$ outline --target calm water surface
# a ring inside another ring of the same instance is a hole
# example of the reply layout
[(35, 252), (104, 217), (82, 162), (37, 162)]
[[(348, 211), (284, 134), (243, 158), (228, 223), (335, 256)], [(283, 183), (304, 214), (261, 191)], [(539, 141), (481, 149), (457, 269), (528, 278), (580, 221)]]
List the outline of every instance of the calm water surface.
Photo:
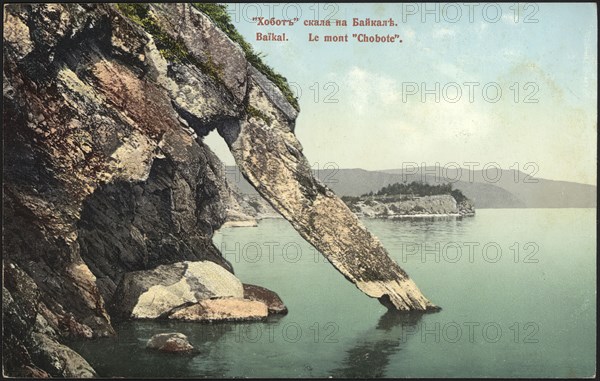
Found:
[[(226, 228), (215, 234), (214, 242), (233, 264), (237, 275), (244, 283), (258, 284), (276, 291), (288, 306), (289, 314), (263, 322), (215, 324), (139, 322), (117, 325), (118, 337), (93, 341), (79, 341), (71, 345), (104, 377), (432, 377), (572, 377), (591, 376), (595, 373), (596, 319), (596, 209), (489, 209), (477, 211), (477, 217), (464, 219), (387, 221), (369, 220), (363, 221), (415, 281), (428, 298), (443, 308), (438, 314), (391, 314), (375, 300), (365, 296), (334, 269), (283, 220), (264, 220), (255, 228)], [(200, 353), (194, 356), (180, 356), (145, 351), (145, 343), (155, 333), (177, 331), (186, 334)]]

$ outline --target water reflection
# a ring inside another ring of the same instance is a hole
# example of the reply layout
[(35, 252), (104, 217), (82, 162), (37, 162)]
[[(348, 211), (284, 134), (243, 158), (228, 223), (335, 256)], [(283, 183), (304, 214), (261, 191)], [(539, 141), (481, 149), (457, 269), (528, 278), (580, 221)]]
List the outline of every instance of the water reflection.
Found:
[[(192, 374), (196, 377), (222, 377), (226, 375), (229, 367), (226, 361), (213, 361), (212, 351), (219, 346), (215, 345), (235, 328), (230, 324), (191, 324), (179, 322), (163, 321), (127, 321), (116, 324), (117, 336), (90, 341), (84, 340), (74, 340), (68, 344), (85, 358), (94, 368), (100, 376), (125, 377), (154, 377), (167, 378), (188, 376)], [(153, 335), (168, 332), (180, 332), (186, 335), (198, 351), (192, 355), (176, 355), (146, 350), (146, 343)]]
[[(230, 242), (253, 243), (278, 242), (281, 246), (291, 242), (300, 244), (305, 254), (299, 262), (284, 261), (281, 253), (272, 261), (265, 245), (261, 261), (245, 261), (243, 248), (234, 251), (242, 259), (234, 264), (237, 276), (245, 282), (265, 286), (279, 293), (291, 311), (279, 321), (221, 324), (131, 322), (119, 329), (119, 337), (79, 342), (73, 345), (103, 377), (124, 376), (141, 378), (262, 377), (434, 377), (442, 375), (450, 377), (525, 377), (588, 376), (595, 371), (596, 320), (595, 293), (596, 277), (595, 222), (596, 210), (562, 210), (480, 210), (475, 218), (426, 224), (416, 221), (366, 221), (367, 225), (431, 300), (444, 306), (443, 316), (426, 316), (384, 313), (383, 307), (373, 309), (375, 301), (354, 288), (327, 263), (313, 261), (314, 253), (286, 221), (265, 219), (256, 229), (225, 229), (228, 253), (237, 247)], [(499, 242), (505, 254), (498, 263), (486, 263), (481, 257), (471, 262), (465, 248), (463, 259), (455, 263), (443, 260), (436, 264), (430, 254), (424, 263), (421, 256), (402, 251), (408, 243), (426, 243), (430, 249), (438, 242), (443, 246), (446, 242)], [(187, 335), (200, 354), (191, 358), (166, 355), (146, 350), (145, 343), (154, 333), (176, 331)], [(424, 322), (433, 324), (457, 322), (464, 329), (458, 342), (435, 342), (430, 335), (423, 340)], [(509, 248), (515, 243), (536, 242), (540, 247), (538, 264), (515, 263)], [(482, 327), (486, 322), (500, 322), (503, 333), (499, 343), (488, 343), (483, 336)], [(540, 325), (538, 345), (523, 343), (530, 331), (523, 330), (528, 321)], [(339, 328), (332, 343), (326, 342), (328, 322), (335, 322)], [(284, 329), (298, 325), (303, 330), (299, 341), (288, 340), (296, 331)], [(480, 323), (473, 343), (466, 322)], [(563, 302), (557, 309), (550, 293)], [(436, 233), (426, 240), (426, 232)], [(563, 274), (578, 274), (572, 278)]]
[(418, 324), (424, 313), (404, 313), (390, 310), (383, 315), (379, 320), (376, 327), (365, 332), (361, 336), (357, 338), (355, 346), (345, 351), (346, 352), (344, 360), (342, 360), (341, 367), (334, 369), (329, 373), (334, 377), (347, 378), (377, 378), (386, 377), (386, 369), (389, 364), (391, 356), (400, 351), (410, 336), (405, 333), (412, 330)]

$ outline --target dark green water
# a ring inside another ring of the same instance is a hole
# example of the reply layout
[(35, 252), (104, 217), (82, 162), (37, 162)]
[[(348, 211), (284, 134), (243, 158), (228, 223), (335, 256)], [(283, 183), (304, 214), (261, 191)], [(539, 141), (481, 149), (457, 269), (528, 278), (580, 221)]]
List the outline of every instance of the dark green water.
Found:
[[(388, 313), (378, 302), (363, 295), (319, 255), (284, 220), (265, 220), (256, 228), (228, 228), (216, 233), (214, 240), (234, 266), (237, 275), (243, 282), (262, 285), (279, 293), (291, 312), (287, 316), (258, 323), (231, 323), (215, 324), (138, 322), (118, 325), (118, 338), (73, 343), (73, 347), (92, 364), (101, 376), (142, 377), (511, 377), (574, 377), (591, 376), (595, 373), (596, 319), (596, 256), (595, 209), (504, 209), (500, 210), (478, 210), (476, 217), (462, 220), (364, 221), (394, 257), (416, 282), (428, 298), (444, 309), (439, 313), (423, 315), (403, 315)], [(200, 353), (194, 356), (182, 357), (145, 351), (145, 343), (154, 333), (176, 331), (186, 334)]]

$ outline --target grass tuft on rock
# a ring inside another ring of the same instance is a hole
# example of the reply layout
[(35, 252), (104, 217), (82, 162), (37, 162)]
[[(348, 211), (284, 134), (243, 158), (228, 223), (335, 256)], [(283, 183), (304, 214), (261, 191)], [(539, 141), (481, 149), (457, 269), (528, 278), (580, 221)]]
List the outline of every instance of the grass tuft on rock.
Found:
[(221, 83), (222, 69), (213, 63), (209, 56), (206, 63), (197, 59), (189, 52), (183, 41), (173, 38), (164, 32), (150, 13), (148, 4), (136, 3), (119, 3), (115, 5), (119, 11), (135, 23), (141, 26), (147, 32), (152, 35), (157, 48), (161, 54), (166, 60), (177, 63), (188, 62), (198, 67), (203, 72), (207, 74), (217, 81)]
[(263, 56), (262, 53), (256, 53), (253, 48), (236, 29), (232, 23), (230, 15), (228, 14), (226, 5), (214, 3), (192, 3), (196, 8), (205, 14), (233, 41), (239, 44), (243, 51), (247, 60), (258, 70), (262, 73), (281, 90), (289, 103), (298, 111), (299, 107), (298, 101), (294, 94), (290, 88), (286, 78), (276, 72), (269, 66), (262, 61)]
[(263, 112), (260, 110), (252, 106), (248, 105), (246, 108), (246, 113), (250, 116), (256, 118), (262, 119), (267, 125), (271, 126), (271, 124), (273, 120)]

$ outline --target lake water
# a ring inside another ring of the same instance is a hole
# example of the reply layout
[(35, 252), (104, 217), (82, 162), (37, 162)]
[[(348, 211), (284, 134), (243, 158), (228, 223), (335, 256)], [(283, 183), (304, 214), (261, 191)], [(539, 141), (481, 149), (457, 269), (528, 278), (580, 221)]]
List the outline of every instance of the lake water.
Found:
[[(592, 376), (595, 372), (596, 326), (596, 209), (482, 209), (473, 218), (457, 219), (388, 221), (368, 220), (364, 222), (432, 302), (442, 307), (442, 312), (422, 315), (389, 313), (378, 301), (362, 294), (317, 253), (283, 220), (263, 220), (256, 228), (227, 228), (217, 232), (213, 241), (233, 264), (237, 275), (243, 282), (265, 286), (278, 293), (289, 308), (288, 315), (263, 322), (209, 324), (161, 322), (131, 322), (117, 325), (117, 338), (75, 342), (71, 345), (104, 377), (440, 377), (573, 377)], [(201, 353), (194, 356), (181, 356), (145, 351), (145, 343), (154, 333), (181, 331)]]

